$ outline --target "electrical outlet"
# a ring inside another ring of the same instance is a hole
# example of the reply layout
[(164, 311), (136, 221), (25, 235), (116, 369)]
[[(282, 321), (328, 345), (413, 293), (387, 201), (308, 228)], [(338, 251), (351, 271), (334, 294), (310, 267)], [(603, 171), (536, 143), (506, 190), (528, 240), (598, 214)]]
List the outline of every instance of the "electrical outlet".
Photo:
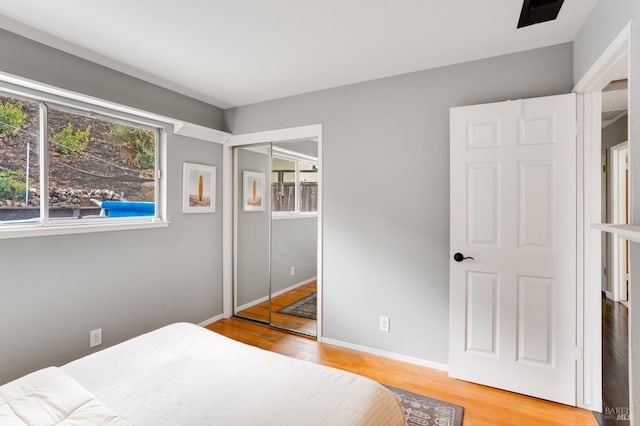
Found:
[(290, 275), (293, 276), (295, 275), (295, 268), (296, 267), (292, 266), (290, 268)]
[(390, 318), (385, 316), (380, 316), (379, 319), (379, 330), (382, 332), (390, 332)]
[(102, 329), (100, 328), (90, 331), (90, 348), (97, 346), (102, 344)]

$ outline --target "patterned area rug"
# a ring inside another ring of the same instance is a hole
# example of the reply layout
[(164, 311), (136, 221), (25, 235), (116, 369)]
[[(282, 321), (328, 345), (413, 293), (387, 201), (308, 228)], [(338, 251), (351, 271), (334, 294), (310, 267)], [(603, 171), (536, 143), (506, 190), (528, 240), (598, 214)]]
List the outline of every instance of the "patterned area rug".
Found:
[(404, 410), (407, 422), (407, 426), (425, 426), (429, 425), (444, 426), (461, 426), (463, 418), (464, 408), (459, 406), (421, 395), (393, 387), (384, 385), (388, 389), (393, 392), (399, 399)]
[(277, 312), (301, 317), (316, 320), (317, 318), (317, 291), (311, 294), (277, 311)]

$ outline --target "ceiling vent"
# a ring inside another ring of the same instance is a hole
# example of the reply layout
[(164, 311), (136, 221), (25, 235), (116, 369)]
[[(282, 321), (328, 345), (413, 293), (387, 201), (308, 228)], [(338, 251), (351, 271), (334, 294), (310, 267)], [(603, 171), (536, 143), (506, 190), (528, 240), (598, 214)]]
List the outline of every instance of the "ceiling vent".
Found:
[(556, 19), (563, 4), (564, 0), (524, 0), (517, 28), (520, 28), (544, 22), (551, 21)]

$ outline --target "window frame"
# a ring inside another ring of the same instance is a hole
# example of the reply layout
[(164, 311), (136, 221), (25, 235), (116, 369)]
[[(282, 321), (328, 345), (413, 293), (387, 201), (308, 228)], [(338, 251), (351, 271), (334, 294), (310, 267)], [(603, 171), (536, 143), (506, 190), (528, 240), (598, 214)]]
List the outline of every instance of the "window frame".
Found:
[[(300, 210), (299, 200), (301, 191), (300, 186), (301, 181), (300, 176), (300, 168), (299, 163), (301, 162), (313, 165), (319, 168), (319, 160), (312, 157), (280, 148), (272, 147), (272, 163), (274, 158), (293, 161), (295, 165), (295, 211), (271, 211), (272, 219), (279, 219), (312, 218), (319, 216), (317, 211), (301, 212)], [(273, 182), (270, 182), (270, 190)], [(273, 174), (273, 170), (271, 170), (271, 175)]]
[[(0, 239), (36, 236), (57, 235), (165, 227), (169, 224), (166, 214), (167, 184), (166, 178), (167, 162), (166, 156), (167, 134), (174, 129), (170, 123), (154, 120), (141, 114), (136, 114), (135, 110), (125, 107), (118, 108), (115, 104), (27, 81), (10, 81), (6, 78), (0, 78), (0, 93), (21, 100), (37, 103), (39, 107), (39, 135), (38, 152), (39, 160), (40, 212), (38, 218), (0, 222)], [(121, 217), (60, 218), (49, 218), (49, 133), (47, 119), (47, 114), (50, 107), (63, 111), (83, 115), (102, 120), (136, 127), (156, 132), (154, 197), (155, 209), (154, 216)]]

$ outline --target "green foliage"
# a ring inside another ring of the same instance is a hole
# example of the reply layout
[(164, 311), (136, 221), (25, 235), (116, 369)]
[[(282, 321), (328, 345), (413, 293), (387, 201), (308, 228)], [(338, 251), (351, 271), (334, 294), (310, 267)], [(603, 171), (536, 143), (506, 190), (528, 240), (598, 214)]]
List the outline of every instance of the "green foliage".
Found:
[(23, 196), (26, 190), (25, 173), (20, 171), (16, 171), (8, 169), (0, 168), (0, 199), (13, 199), (19, 196)]
[(86, 150), (89, 142), (94, 139), (90, 136), (91, 130), (91, 125), (88, 125), (84, 131), (79, 129), (74, 130), (71, 122), (69, 122), (67, 126), (60, 131), (55, 133), (52, 130), (52, 134), (51, 138), (54, 143), (54, 147), (56, 151), (62, 154), (69, 154), (73, 152), (84, 151)]
[(16, 134), (25, 123), (27, 114), (23, 110), (23, 104), (19, 102), (15, 104), (8, 102), (4, 102), (0, 101), (0, 136)]
[(155, 168), (155, 132), (151, 131), (119, 124), (113, 124), (107, 136), (113, 142), (119, 147), (121, 159), (126, 166), (135, 167), (141, 170)]

